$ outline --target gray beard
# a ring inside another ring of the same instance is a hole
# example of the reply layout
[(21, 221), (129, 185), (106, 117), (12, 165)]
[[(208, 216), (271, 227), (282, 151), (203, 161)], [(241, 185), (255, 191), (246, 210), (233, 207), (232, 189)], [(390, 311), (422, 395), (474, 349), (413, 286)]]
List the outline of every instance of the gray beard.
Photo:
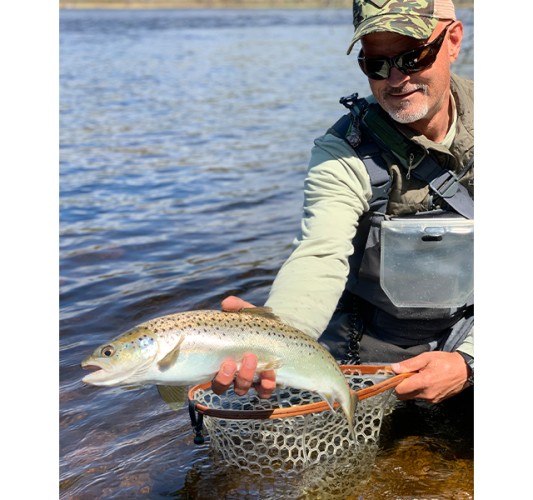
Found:
[[(410, 104), (403, 108), (394, 108), (384, 107), (385, 110), (389, 115), (392, 119), (399, 123), (403, 124), (407, 124), (415, 122), (425, 117), (429, 111), (427, 103), (415, 110), (411, 110)], [(421, 89), (426, 96), (427, 94), (427, 86), (422, 84), (417, 84), (410, 88)]]
[(428, 111), (427, 105), (425, 105), (413, 112), (407, 109), (395, 110), (386, 110), (391, 118), (397, 122), (403, 124), (407, 124), (415, 122), (423, 118), (427, 115)]

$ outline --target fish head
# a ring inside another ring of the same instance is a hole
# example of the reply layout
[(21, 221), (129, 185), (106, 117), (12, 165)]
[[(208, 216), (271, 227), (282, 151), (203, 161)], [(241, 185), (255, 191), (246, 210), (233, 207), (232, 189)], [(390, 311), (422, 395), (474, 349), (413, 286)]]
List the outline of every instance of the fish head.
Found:
[(82, 369), (93, 370), (81, 380), (85, 383), (98, 386), (113, 386), (125, 384), (142, 382), (147, 372), (158, 354), (159, 346), (157, 338), (149, 328), (139, 326), (127, 332), (118, 338), (100, 346), (88, 357), (81, 364)]

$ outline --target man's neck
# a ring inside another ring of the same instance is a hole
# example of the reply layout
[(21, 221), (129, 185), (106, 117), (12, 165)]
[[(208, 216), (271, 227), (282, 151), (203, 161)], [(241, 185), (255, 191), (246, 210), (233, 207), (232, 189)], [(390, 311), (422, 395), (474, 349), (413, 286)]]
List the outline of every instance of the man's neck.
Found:
[(453, 121), (453, 108), (451, 96), (449, 92), (447, 97), (448, 105), (442, 107), (436, 114), (429, 118), (419, 120), (413, 123), (406, 125), (420, 135), (423, 135), (430, 140), (437, 143), (442, 142), (446, 136)]

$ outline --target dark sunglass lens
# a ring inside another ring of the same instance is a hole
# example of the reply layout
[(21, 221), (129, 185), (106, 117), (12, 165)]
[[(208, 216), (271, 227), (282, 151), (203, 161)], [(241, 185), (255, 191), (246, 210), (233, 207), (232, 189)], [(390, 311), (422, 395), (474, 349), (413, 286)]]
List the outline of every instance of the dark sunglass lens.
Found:
[(388, 61), (381, 59), (364, 59), (360, 64), (364, 72), (370, 79), (380, 80), (388, 78), (390, 70), (390, 67)]
[(438, 49), (429, 46), (423, 48), (419, 53), (417, 59), (414, 63), (415, 67), (418, 67), (422, 69), (431, 65), (435, 62), (436, 57), (438, 53)]
[(441, 47), (447, 31), (448, 25), (439, 36), (434, 41), (414, 50), (405, 53), (399, 56), (396, 61), (398, 67), (402, 73), (407, 74), (418, 72), (428, 68), (434, 63)]
[(360, 51), (358, 59), (359, 64), (365, 75), (374, 80), (381, 80), (389, 78), (392, 66), (396, 67), (399, 71), (406, 75), (422, 71), (430, 67), (435, 61), (442, 45), (448, 28), (455, 21), (451, 21), (445, 28), (439, 36), (434, 41), (417, 48), (391, 58), (383, 58), (367, 59), (364, 57), (363, 50)]
[(402, 73), (408, 74), (420, 71), (433, 64), (435, 58), (431, 47), (426, 46), (421, 48), (410, 51), (398, 57), (397, 62), (397, 66)]

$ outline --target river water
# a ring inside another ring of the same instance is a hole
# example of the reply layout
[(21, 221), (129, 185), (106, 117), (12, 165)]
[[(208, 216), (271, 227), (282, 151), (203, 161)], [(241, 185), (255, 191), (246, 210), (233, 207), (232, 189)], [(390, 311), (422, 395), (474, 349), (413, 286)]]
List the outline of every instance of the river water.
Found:
[[(348, 10), (252, 10), (62, 11), (60, 17), (60, 494), (63, 499), (126, 498), (266, 498), (255, 483), (217, 468), (208, 456), (207, 447), (194, 445), (187, 410), (170, 411), (152, 386), (140, 389), (84, 387), (79, 362), (100, 344), (139, 323), (167, 313), (203, 308), (219, 308), (221, 298), (235, 293), (257, 304), (264, 302), (274, 276), (289, 252), (299, 224), (303, 180), (312, 142), (344, 112), (337, 99), (356, 91), (367, 95), (369, 87), (356, 66), (355, 55), (344, 55), (352, 35), (351, 14)], [(381, 446), (369, 477), (346, 493), (346, 498), (473, 498), (473, 442), (471, 400), (466, 396), (437, 407), (408, 404), (395, 411), (383, 432)], [(466, 26), (464, 47), (454, 70), (465, 77), (473, 77), (473, 11), (458, 11)]]

